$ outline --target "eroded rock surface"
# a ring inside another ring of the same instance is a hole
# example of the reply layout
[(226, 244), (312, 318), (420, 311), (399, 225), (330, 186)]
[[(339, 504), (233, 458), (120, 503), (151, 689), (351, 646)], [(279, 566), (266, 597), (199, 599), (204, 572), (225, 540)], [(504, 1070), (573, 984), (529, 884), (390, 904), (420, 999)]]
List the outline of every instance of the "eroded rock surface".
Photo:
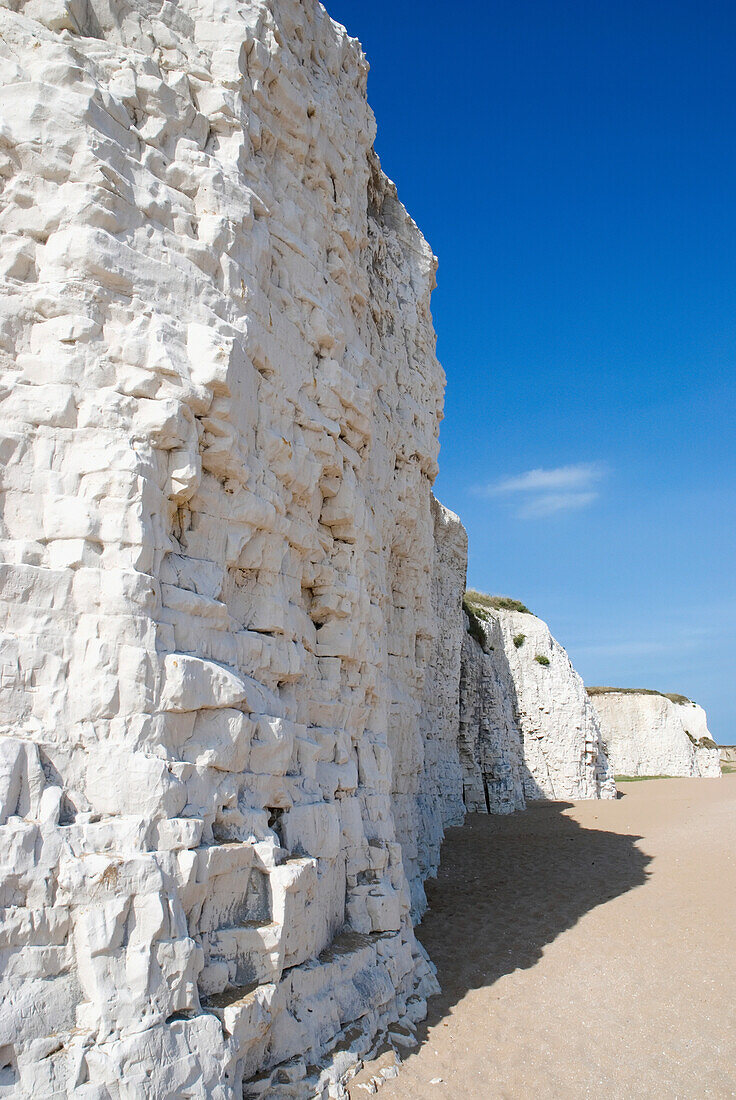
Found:
[[(465, 812), (461, 766), (458, 748), (458, 733), (460, 718), (460, 683), (461, 651), (464, 634), (461, 607), (467, 572), (467, 534), (459, 518), (433, 497), (431, 503), (434, 528), (434, 542), (432, 567), (431, 618), (436, 634), (431, 640), (422, 639), (421, 644), (430, 646), (418, 730), (419, 736), (413, 759), (421, 754), (423, 762), (416, 795), (410, 803), (415, 816), (407, 841), (400, 833), (405, 865), (410, 876), (415, 915), (420, 916), (426, 906), (423, 883), (426, 878), (434, 875), (439, 865), (440, 848), (445, 828), (462, 824)], [(416, 866), (409, 846), (412, 842), (417, 845)]]
[(565, 650), (552, 636), (546, 624), (536, 616), (518, 611), (476, 609), (472, 635), (470, 619), (465, 615), (466, 633), (462, 649), (460, 749), (466, 807), (473, 812), (506, 813), (522, 808), (529, 799), (580, 799), (616, 796), (612, 773), (603, 745), (598, 720), (579, 675), (575, 671)]
[(517, 697), (512, 675), (503, 651), (500, 622), (495, 617), (483, 623), (485, 640), (483, 645), (467, 631), (468, 621), (465, 616), (466, 633), (463, 638), (460, 690), (461, 706), (458, 744), (463, 773), (463, 795), (467, 811), (473, 813), (509, 813), (525, 808), (523, 736), (519, 725)]
[[(365, 97), (367, 67), (359, 46), (312, 0), (129, 0), (0, 0), (0, 398), (3, 503), (0, 580), (5, 627), (0, 684), (0, 826), (2, 850), (2, 1085), (17, 1097), (240, 1096), (304, 1096), (330, 1089), (393, 1020), (410, 1032), (435, 981), (411, 931), (409, 886), (399, 841), (421, 906), (421, 878), (435, 863), (442, 818), (428, 805), (445, 776), (420, 749), (428, 728), (450, 728), (453, 692), (424, 685), (443, 676), (435, 615), (443, 594), (433, 580), (435, 514), (429, 508), (444, 387), (429, 310), (435, 260), (372, 153), (374, 122)], [(408, 848), (417, 821), (430, 822), (428, 843)], [(443, 818), (454, 821), (460, 805), (450, 799)]]
[(704, 709), (683, 697), (676, 697), (678, 701), (656, 692), (644, 692), (591, 689), (593, 702), (600, 719), (601, 728), (615, 774), (631, 776), (648, 775), (719, 777), (721, 773), (719, 748), (711, 738)]

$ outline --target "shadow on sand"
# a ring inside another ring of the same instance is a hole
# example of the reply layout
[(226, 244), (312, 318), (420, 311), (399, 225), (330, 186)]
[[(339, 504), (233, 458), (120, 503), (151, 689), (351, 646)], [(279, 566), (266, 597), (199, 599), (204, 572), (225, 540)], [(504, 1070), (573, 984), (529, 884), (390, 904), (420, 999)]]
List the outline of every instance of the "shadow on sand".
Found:
[[(437, 879), (426, 884), (430, 909), (416, 932), (437, 967), (442, 993), (430, 1000), (428, 1018), (417, 1031), (420, 1042), (425, 1041), (428, 1027), (438, 1023), (469, 990), (490, 985), (515, 969), (533, 967), (541, 957), (543, 948), (592, 909), (645, 882), (650, 858), (636, 847), (641, 837), (582, 827), (563, 812), (571, 803), (531, 803), (526, 811), (506, 816), (469, 815), (464, 826), (448, 830), (442, 849), (442, 860)], [(592, 961), (596, 944), (590, 945)]]

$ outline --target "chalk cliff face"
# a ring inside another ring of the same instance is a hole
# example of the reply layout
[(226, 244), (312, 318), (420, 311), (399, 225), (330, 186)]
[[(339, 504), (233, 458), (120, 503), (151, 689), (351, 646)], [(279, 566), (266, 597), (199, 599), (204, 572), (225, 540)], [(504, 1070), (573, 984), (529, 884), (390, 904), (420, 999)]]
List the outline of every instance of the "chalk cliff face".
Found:
[(561, 645), (553, 638), (546, 624), (535, 616), (517, 611), (481, 609), (475, 620), (475, 630), (482, 634), (482, 641), (468, 633), (463, 643), (461, 690), (460, 749), (467, 809), (477, 812), (511, 812), (524, 807), (526, 799), (579, 799), (615, 796), (615, 785), (602, 742), (598, 721), (583, 684)]
[(679, 702), (654, 692), (621, 692), (592, 689), (594, 706), (599, 716), (603, 735), (611, 762), (617, 775), (654, 775), (720, 777), (720, 751), (709, 735), (705, 710), (696, 704), (685, 700)]
[(462, 668), (460, 685), (461, 707), (458, 745), (463, 772), (463, 794), (467, 811), (475, 813), (508, 813), (525, 808), (523, 735), (519, 723), (516, 691), (510, 667), (505, 657), (501, 624), (498, 618), (490, 617), (482, 623), (484, 638), (483, 645), (468, 632), (469, 621), (464, 615), (466, 630), (462, 645)]
[(314, 0), (67, 0), (0, 0), (0, 401), (3, 498), (1, 583), (5, 626), (0, 683), (0, 842), (2, 846), (2, 1084), (16, 1096), (240, 1096), (307, 1096), (347, 1070), (392, 1020), (413, 1027), (435, 983), (412, 934), (407, 867), (421, 909), (421, 879), (436, 863), (442, 822), (460, 817), (457, 796), (434, 810), (437, 788), (452, 781), (454, 763), (435, 766), (458, 709), (450, 683), (457, 656), (439, 654), (437, 612), (452, 595), (433, 574), (434, 530), (452, 527), (430, 502), (443, 390), (429, 308), (434, 258), (371, 152), (375, 125), (365, 97), (367, 67), (360, 49)]
[(413, 919), (418, 920), (426, 908), (423, 882), (438, 867), (444, 824), (462, 820), (456, 737), (459, 709), (458, 683), (461, 636), (459, 620), (467, 557), (467, 537), (459, 519), (432, 497), (430, 502), (431, 542), (419, 547), (409, 515), (402, 519), (394, 535), (403, 555), (391, 575), (391, 604), (388, 649), (388, 724), (391, 759), (391, 797), (397, 838), (401, 845), (405, 870), (410, 886)]
[[(462, 773), (458, 750), (458, 732), (460, 717), (460, 682), (461, 650), (464, 634), (461, 607), (467, 572), (467, 534), (459, 518), (433, 497), (431, 503), (434, 531), (434, 547), (432, 565), (431, 619), (435, 633), (431, 641), (418, 731), (419, 737), (414, 756), (421, 755), (423, 762), (417, 793), (412, 803), (415, 815), (413, 831), (407, 839), (401, 834), (404, 863), (410, 878), (415, 915), (420, 915), (426, 906), (422, 883), (428, 877), (434, 875), (439, 865), (440, 849), (445, 827), (463, 824), (464, 812)], [(411, 842), (419, 847), (415, 863)]]

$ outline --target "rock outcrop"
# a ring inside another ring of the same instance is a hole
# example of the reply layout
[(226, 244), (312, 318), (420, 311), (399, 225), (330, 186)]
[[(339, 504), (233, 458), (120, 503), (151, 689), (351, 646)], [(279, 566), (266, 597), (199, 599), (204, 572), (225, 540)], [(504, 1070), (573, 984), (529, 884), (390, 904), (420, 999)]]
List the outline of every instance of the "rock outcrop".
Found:
[(433, 577), (434, 531), (446, 522), (430, 504), (444, 389), (429, 308), (436, 262), (371, 151), (375, 124), (365, 96), (367, 67), (359, 46), (312, 0), (129, 0), (0, 0), (0, 400), (3, 498), (1, 586), (4, 622), (0, 708), (2, 1085), (15, 1097), (226, 1096), (321, 1096), (395, 1020), (410, 1031), (436, 983), (412, 933), (407, 867), (421, 909), (421, 878), (436, 864), (442, 821), (459, 817), (456, 796), (435, 809), (443, 773), (429, 731), (443, 744), (453, 723), (454, 689), (442, 679), (457, 659), (436, 650), (438, 608), (449, 595)]
[(612, 773), (602, 742), (598, 720), (582, 682), (561, 645), (552, 636), (545, 622), (528, 612), (492, 606), (494, 601), (477, 595), (466, 603), (466, 633), (462, 650), (460, 746), (466, 807), (475, 812), (513, 812), (531, 799), (580, 799), (616, 796)]
[(736, 765), (736, 746), (720, 746), (720, 761), (721, 765)]
[(668, 696), (655, 691), (607, 688), (589, 688), (590, 693), (599, 717), (610, 760), (616, 774), (629, 776), (654, 775), (703, 777), (720, 777), (720, 751), (708, 732), (706, 714), (703, 708), (682, 696)]

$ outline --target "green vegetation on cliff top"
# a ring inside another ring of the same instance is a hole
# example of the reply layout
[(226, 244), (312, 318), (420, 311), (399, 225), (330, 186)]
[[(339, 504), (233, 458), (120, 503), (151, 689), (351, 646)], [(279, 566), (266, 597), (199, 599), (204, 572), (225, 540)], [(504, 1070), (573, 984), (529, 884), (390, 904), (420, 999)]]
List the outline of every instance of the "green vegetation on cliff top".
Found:
[(482, 648), (486, 648), (486, 638), (483, 623), (488, 622), (490, 613), (499, 610), (509, 610), (527, 614), (532, 614), (526, 606), (519, 601), (503, 596), (493, 596), (468, 588), (463, 597), (462, 606), (469, 619), (469, 632)]
[(672, 702), (679, 705), (691, 704), (693, 701), (683, 695), (675, 693), (664, 693), (654, 689), (634, 688), (623, 688), (608, 686), (591, 686), (586, 688), (587, 692), (591, 696), (615, 693), (620, 694), (652, 695), (667, 698)]
[(517, 600), (504, 596), (493, 596), (469, 588), (464, 595), (463, 605), (468, 604), (476, 611), (508, 610), (528, 614), (532, 614), (526, 605)]

